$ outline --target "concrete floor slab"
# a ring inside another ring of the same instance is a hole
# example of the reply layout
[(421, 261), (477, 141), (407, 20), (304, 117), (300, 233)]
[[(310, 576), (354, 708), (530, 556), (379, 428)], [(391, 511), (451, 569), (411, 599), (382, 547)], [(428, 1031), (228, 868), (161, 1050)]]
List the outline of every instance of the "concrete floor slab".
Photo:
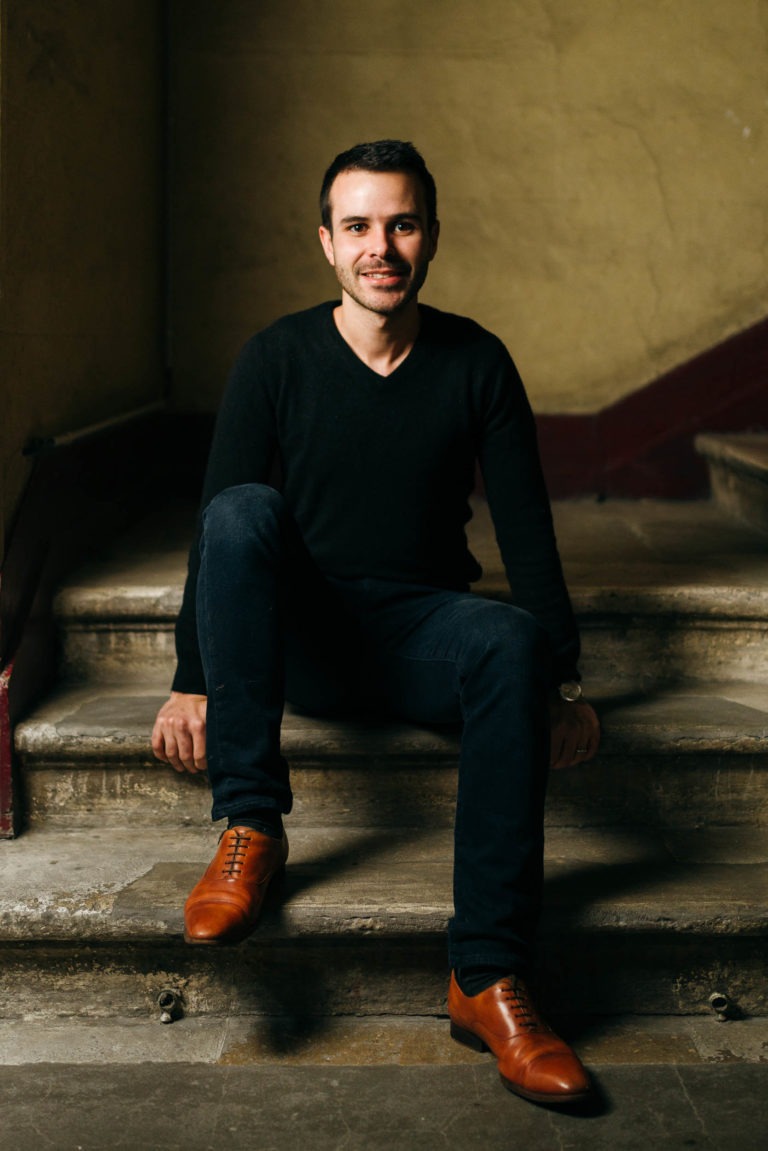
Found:
[(155, 1066), (36, 1066), (0, 1069), (0, 1099), (4, 1144), (17, 1151), (134, 1151), (138, 1147), (161, 1151), (241, 1151), (293, 1151), (304, 1146), (316, 1151), (462, 1151), (509, 1151), (509, 1147), (530, 1147), (540, 1151), (674, 1151), (763, 1151), (768, 1120), (768, 1068), (757, 1066), (634, 1066), (595, 1068), (596, 1096), (588, 1107), (563, 1111), (532, 1105), (504, 1091), (492, 1066), (354, 1068), (165, 1066), (160, 1076)]

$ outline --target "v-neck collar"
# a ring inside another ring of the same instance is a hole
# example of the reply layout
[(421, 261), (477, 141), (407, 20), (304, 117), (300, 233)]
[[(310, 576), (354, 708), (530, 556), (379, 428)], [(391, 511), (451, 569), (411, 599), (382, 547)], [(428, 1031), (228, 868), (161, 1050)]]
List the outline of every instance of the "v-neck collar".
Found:
[(334, 311), (339, 305), (341, 301), (331, 301), (326, 304), (326, 324), (330, 332), (330, 337), (356, 371), (381, 385), (385, 385), (394, 381), (409, 371), (412, 365), (421, 359), (423, 338), (426, 320), (425, 310), (420, 306), (420, 327), (411, 349), (392, 372), (384, 375), (376, 371), (361, 359), (342, 335), (334, 319)]

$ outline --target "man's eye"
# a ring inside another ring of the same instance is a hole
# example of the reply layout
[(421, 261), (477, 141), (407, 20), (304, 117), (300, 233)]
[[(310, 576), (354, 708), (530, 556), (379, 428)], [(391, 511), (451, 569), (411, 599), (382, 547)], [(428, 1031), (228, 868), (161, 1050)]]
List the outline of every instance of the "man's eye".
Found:
[(364, 231), (365, 225), (361, 223), (356, 223), (350, 225), (348, 230), (354, 234), (359, 234)]
[(395, 226), (395, 231), (402, 233), (411, 233), (414, 229), (414, 224), (410, 221), (398, 221)]

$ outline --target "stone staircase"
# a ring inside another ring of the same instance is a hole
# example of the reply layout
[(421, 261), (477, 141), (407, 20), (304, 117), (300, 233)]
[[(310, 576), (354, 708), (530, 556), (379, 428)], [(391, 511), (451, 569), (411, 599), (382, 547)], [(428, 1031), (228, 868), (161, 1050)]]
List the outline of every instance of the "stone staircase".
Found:
[[(451, 909), (450, 869), (457, 744), (455, 733), (406, 726), (320, 722), (288, 713), (282, 732), (297, 801), (287, 824), (292, 851), (284, 890), (271, 903), (255, 936), (237, 949), (191, 949), (181, 941), (183, 901), (216, 846), (205, 781), (177, 775), (152, 759), (148, 732), (171, 677), (172, 626), (180, 601), (192, 511), (174, 506), (135, 531), (109, 559), (80, 573), (58, 596), (63, 675), (59, 689), (16, 730), (16, 745), (26, 787), (29, 832), (0, 847), (0, 1018), (146, 1016), (164, 990), (175, 993), (187, 1015), (280, 1017), (307, 1031), (329, 1016), (438, 1016), (445, 1013), (444, 928)], [(585, 684), (605, 723), (599, 761), (552, 778), (548, 807), (546, 909), (541, 932), (542, 999), (551, 1011), (693, 1015), (708, 1011), (712, 993), (726, 995), (743, 1014), (768, 1015), (768, 848), (765, 831), (768, 820), (768, 537), (717, 503), (575, 503), (555, 506), (558, 537), (583, 636)], [(506, 595), (487, 513), (479, 503), (472, 526), (473, 546), (485, 566), (484, 595)]]
[(768, 531), (768, 438), (765, 434), (746, 433), (726, 435), (700, 434), (696, 439), (696, 448), (707, 460), (713, 497), (720, 506), (738, 518), (762, 531)]

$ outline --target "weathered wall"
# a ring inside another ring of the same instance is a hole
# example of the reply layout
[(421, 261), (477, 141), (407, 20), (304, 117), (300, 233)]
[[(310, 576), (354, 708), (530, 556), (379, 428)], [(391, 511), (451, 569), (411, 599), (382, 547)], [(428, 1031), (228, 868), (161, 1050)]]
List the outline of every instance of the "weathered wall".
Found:
[(162, 395), (162, 29), (159, 7), (153, 0), (55, 0), (4, 0), (0, 49), (1, 99), (2, 323), (0, 430), (0, 510), (8, 523), (28, 472), (21, 450), (29, 438), (66, 432), (129, 410)]
[(587, 412), (599, 409), (759, 318), (765, 313), (768, 0), (463, 0), (219, 0), (176, 0), (174, 22), (176, 115), (174, 304), (176, 401), (183, 409), (215, 407), (231, 357), (247, 334), (282, 313), (333, 295), (335, 286), (316, 241), (316, 194), (323, 168), (336, 152), (362, 139), (397, 135), (421, 147), (438, 181), (443, 237), (423, 299), (474, 316), (506, 338), (519, 363), (538, 411)]

